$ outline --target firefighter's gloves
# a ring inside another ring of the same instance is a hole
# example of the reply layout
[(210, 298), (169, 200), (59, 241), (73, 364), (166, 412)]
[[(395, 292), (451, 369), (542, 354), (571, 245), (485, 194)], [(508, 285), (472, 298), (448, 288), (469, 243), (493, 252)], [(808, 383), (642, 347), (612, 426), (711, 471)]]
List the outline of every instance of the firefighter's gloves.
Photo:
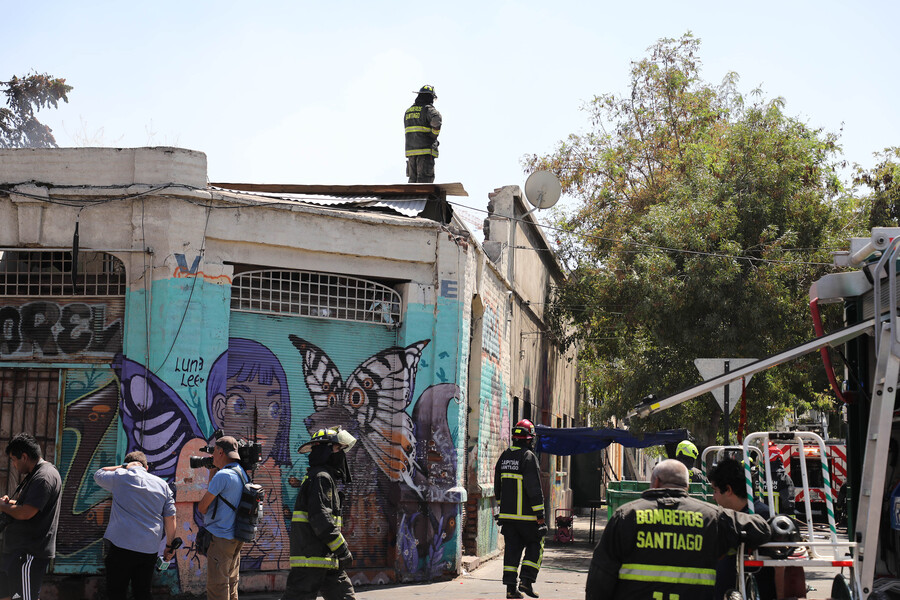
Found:
[(537, 525), (538, 529), (537, 529), (539, 537), (543, 538), (547, 536), (548, 532), (548, 528), (544, 519), (542, 517), (537, 519)]
[(346, 544), (339, 549), (337, 555), (339, 567), (341, 570), (345, 570), (351, 566), (353, 562), (353, 558), (352, 554)]

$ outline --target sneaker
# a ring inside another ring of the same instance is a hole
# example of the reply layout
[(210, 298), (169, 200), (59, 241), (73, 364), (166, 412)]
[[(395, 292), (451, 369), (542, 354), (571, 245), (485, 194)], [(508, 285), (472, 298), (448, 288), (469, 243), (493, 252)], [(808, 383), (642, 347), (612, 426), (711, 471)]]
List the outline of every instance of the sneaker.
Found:
[(519, 590), (524, 593), (533, 598), (539, 598), (539, 595), (534, 591), (532, 586), (532, 582), (527, 582), (523, 581), (519, 583)]
[(507, 589), (506, 598), (509, 599), (523, 599), (524, 597), (518, 590), (516, 585), (507, 585)]

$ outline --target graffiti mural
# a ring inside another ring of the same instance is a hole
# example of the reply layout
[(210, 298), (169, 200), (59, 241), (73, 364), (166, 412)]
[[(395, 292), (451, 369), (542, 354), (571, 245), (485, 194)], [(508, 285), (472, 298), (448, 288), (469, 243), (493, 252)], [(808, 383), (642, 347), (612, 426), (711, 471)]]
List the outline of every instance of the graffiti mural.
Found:
[(44, 301), (18, 302), (13, 299), (4, 299), (5, 304), (0, 305), (0, 357), (5, 359), (16, 358), (54, 358), (65, 357), (69, 359), (80, 356), (112, 356), (122, 350), (122, 306), (102, 302), (60, 302)]
[[(176, 554), (177, 567), (165, 577), (176, 593), (203, 593), (205, 578), (205, 558), (196, 554), (194, 541), (203, 517), (195, 510), (208, 485), (208, 470), (189, 468), (189, 456), (203, 456), (200, 449), (209, 443), (215, 429), (263, 443), (263, 456), (253, 475), (266, 490), (265, 520), (254, 543), (244, 547), (241, 570), (265, 571), (289, 569), (289, 533), (291, 511), (306, 465), (295, 449), (320, 427), (342, 425), (359, 440), (348, 458), (356, 478), (346, 491), (349, 507), (344, 530), (356, 557), (356, 582), (383, 582), (431, 578), (453, 567), (457, 551), (455, 541), (460, 497), (457, 481), (456, 431), (448, 424), (448, 410), (452, 402), (459, 402), (459, 387), (450, 382), (427, 387), (414, 402), (415, 380), (422, 353), (430, 341), (383, 349), (359, 363), (346, 379), (324, 350), (301, 337), (286, 335), (279, 355), (255, 340), (230, 337), (227, 351), (216, 357), (178, 357), (169, 376), (175, 388), (141, 364), (120, 355), (112, 362), (115, 378), (102, 394), (83, 397), (81, 411), (114, 433), (121, 422), (119, 452), (141, 450), (146, 454), (151, 472), (169, 481), (175, 490), (178, 530), (186, 545)], [(85, 468), (71, 494), (100, 496), (85, 515), (72, 501), (70, 513), (85, 521), (93, 518), (93, 530), (84, 526), (82, 545), (101, 539), (108, 515), (108, 501)], [(206, 398), (198, 415), (194, 386), (177, 386), (185, 376), (205, 381)], [(89, 416), (89, 399), (102, 400), (112, 409), (99, 412), (107, 422)], [(95, 439), (81, 439), (82, 452), (90, 452)], [(292, 382), (284, 368), (289, 362), (296, 381)], [(79, 413), (72, 406), (70, 422)], [(292, 400), (292, 392), (305, 398)]]

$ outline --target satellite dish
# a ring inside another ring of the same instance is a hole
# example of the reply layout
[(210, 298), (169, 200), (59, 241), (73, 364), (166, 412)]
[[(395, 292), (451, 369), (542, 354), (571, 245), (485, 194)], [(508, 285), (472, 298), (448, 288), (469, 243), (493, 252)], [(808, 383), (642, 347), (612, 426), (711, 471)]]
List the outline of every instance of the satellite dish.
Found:
[(528, 178), (525, 184), (525, 195), (529, 202), (537, 209), (546, 209), (555, 205), (559, 200), (561, 193), (561, 184), (555, 175), (551, 171), (542, 170), (533, 172)]

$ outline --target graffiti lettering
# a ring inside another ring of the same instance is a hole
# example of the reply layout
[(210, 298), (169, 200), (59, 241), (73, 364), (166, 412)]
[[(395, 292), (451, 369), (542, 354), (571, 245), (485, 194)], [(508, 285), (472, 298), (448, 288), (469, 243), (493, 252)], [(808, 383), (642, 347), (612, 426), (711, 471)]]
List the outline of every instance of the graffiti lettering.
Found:
[(189, 358), (176, 358), (175, 369), (176, 373), (181, 373), (181, 385), (184, 387), (198, 387), (205, 382), (205, 378), (198, 373), (203, 370), (204, 361), (201, 356), (195, 359)]
[(28, 355), (41, 354), (45, 356), (70, 355), (82, 353), (114, 353), (122, 349), (122, 324), (120, 318), (106, 325), (106, 306), (99, 304), (95, 305), (79, 302), (60, 304), (37, 300), (20, 306), (0, 306), (0, 356), (19, 354)]

